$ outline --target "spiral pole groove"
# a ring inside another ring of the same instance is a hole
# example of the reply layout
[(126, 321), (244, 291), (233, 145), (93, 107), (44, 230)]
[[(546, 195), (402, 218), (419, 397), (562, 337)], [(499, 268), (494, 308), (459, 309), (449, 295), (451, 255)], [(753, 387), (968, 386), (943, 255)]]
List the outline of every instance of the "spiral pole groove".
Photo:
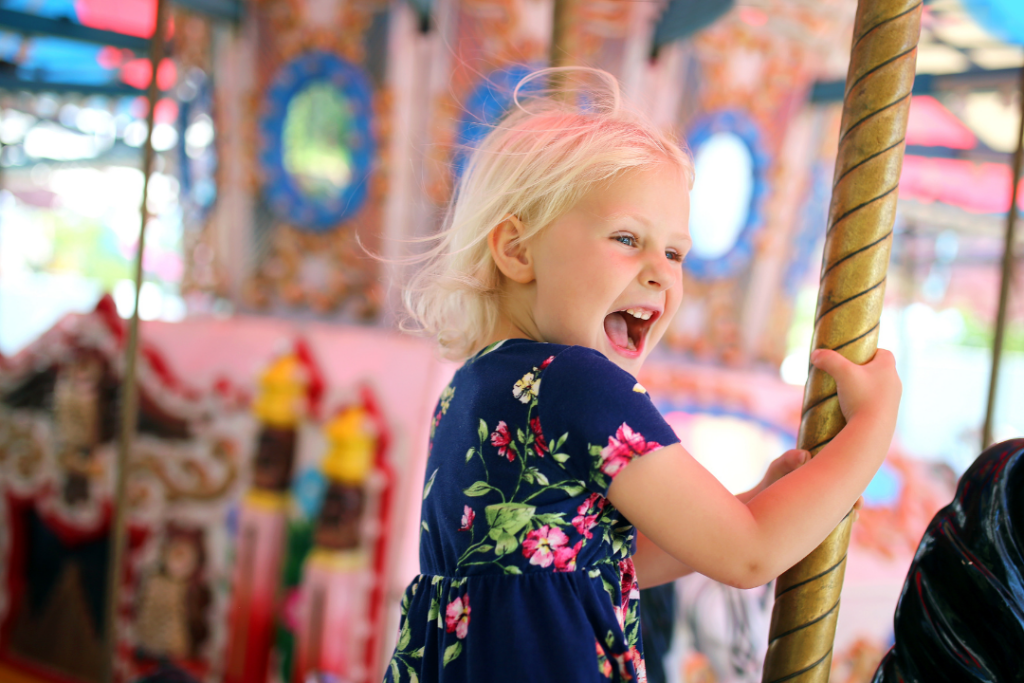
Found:
[[(863, 364), (872, 358), (876, 349), (894, 223), (922, 11), (922, 0), (859, 0), (842, 116), (812, 347), (837, 350), (852, 361)], [(848, 515), (813, 553), (778, 578), (762, 681), (766, 683), (828, 683), (852, 518)], [(838, 404), (835, 379), (811, 366), (805, 390), (798, 445), (815, 455), (846, 425)]]

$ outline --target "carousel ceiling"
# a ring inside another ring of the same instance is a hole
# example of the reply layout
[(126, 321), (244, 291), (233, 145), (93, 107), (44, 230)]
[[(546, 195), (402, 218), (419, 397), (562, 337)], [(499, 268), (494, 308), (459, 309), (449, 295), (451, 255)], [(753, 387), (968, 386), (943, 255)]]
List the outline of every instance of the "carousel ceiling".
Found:
[[(0, 90), (39, 92), (73, 92), (88, 95), (139, 95), (150, 79), (147, 55), (156, 17), (156, 3), (152, 0), (0, 0)], [(174, 0), (177, 6), (221, 20), (239, 21), (242, 11), (242, 0)]]

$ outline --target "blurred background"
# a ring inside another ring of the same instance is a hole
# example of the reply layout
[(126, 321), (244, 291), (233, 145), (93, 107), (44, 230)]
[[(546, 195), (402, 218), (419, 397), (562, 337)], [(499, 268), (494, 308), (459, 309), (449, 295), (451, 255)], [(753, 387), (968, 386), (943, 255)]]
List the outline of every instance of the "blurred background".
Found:
[[(640, 377), (688, 449), (734, 492), (752, 487), (773, 458), (794, 445), (802, 400), (856, 2), (852, 0), (565, 0), (500, 0), (167, 0), (153, 110), (148, 111), (158, 0), (0, 0), (0, 681), (70, 683), (104, 680), (104, 629), (115, 633), (116, 680), (166, 679), (237, 683), (380, 680), (395, 639), (400, 595), (418, 569), (419, 505), (431, 411), (456, 366), (438, 358), (430, 341), (399, 333), (398, 269), (366, 253), (397, 259), (435, 230), (467, 152), (511, 106), (511, 91), (522, 76), (554, 61), (603, 68), (618, 76), (626, 96), (691, 149), (696, 167), (683, 305), (671, 331)], [(905, 389), (898, 430), (889, 459), (870, 486), (853, 533), (833, 660), (833, 682), (867, 682), (892, 640), (892, 617), (906, 571), (927, 522), (951, 497), (957, 479), (981, 450), (1021, 112), (1024, 6), (1015, 0), (933, 0), (925, 3), (879, 346), (894, 350)], [(651, 682), (760, 681), (773, 587), (741, 592), (696, 576), (645, 594), (647, 670)], [(138, 423), (126, 471), (127, 534), (115, 611), (107, 613), (116, 454), (145, 184), (145, 245), (139, 294)], [(1024, 434), (1024, 300), (1018, 267), (1004, 313), (1005, 332), (990, 422), (995, 442)], [(147, 186), (143, 160), (150, 143), (154, 155)]]

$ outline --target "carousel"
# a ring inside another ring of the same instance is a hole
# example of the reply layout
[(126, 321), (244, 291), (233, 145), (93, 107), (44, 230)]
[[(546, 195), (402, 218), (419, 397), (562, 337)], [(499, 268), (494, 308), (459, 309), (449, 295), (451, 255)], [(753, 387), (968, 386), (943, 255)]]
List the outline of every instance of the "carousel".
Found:
[(1024, 11), (1012, 0), (661, 0), (0, 0), (0, 315), (0, 681), (15, 683), (364, 683), (381, 680), (398, 637), (399, 600), (418, 567), (419, 513), (433, 408), (457, 366), (438, 357), (430, 341), (400, 332), (402, 261), (436, 230), (470, 150), (513, 105), (513, 90), (525, 75), (549, 65), (606, 69), (656, 125), (675, 133), (692, 153), (696, 169), (683, 304), (665, 341), (638, 378), (688, 450), (734, 493), (751, 488), (778, 454), (796, 446), (816, 453), (844, 426), (833, 379), (807, 365), (810, 350), (829, 347), (862, 364), (881, 346), (894, 350), (905, 389), (897, 435), (888, 459), (865, 493), (863, 502), (813, 554), (765, 587), (740, 591), (695, 574), (641, 593), (648, 682), (659, 683), (1024, 681), (1016, 660), (1024, 647), (1023, 510), (1017, 497), (1024, 469), (1024, 305), (1018, 272), (1024, 81)]

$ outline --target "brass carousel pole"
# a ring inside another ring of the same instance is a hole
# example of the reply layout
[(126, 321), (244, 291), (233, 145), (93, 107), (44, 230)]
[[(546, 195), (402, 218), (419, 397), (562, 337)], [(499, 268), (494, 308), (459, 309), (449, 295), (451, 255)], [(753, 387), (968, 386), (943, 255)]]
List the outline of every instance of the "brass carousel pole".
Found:
[(1017, 136), (1017, 146), (1013, 159), (1011, 201), (1007, 219), (1004, 244), (999, 301), (993, 343), (991, 371), (989, 388), (981, 446), (983, 451), (992, 445), (994, 416), (997, 392), (997, 387), (1005, 329), (1010, 285), (1013, 279), (1013, 271), (1015, 228), (1018, 216), (1018, 188), (1021, 177), (1021, 158), (1024, 151), (1024, 67), (1022, 67), (1019, 91), (1019, 99), (1021, 108), (1020, 125)]
[(168, 7), (168, 0), (155, 0), (157, 8), (156, 24), (150, 46), (151, 77), (148, 89), (147, 135), (144, 147), (143, 164), (144, 181), (142, 193), (140, 230), (134, 271), (135, 285), (135, 300), (125, 352), (124, 371), (121, 390), (120, 433), (116, 465), (111, 547), (109, 552), (104, 628), (104, 683), (114, 683), (116, 678), (117, 618), (125, 543), (127, 508), (125, 497), (128, 463), (137, 421), (137, 407), (136, 366), (139, 330), (139, 301), (142, 282), (146, 227), (148, 220), (147, 204), (150, 175), (154, 155), (152, 137), (155, 120), (155, 110), (159, 95), (157, 79), (158, 67), (163, 59)]
[[(913, 83), (922, 7), (922, 0), (859, 0), (844, 103), (812, 347), (834, 349), (856, 363), (866, 363), (875, 353), (894, 223), (907, 120)], [(829, 678), (834, 637), (851, 526), (849, 514), (819, 547), (778, 579), (763, 675), (763, 683), (826, 683)], [(803, 414), (798, 441), (799, 447), (816, 454), (846, 425), (839, 407), (834, 379), (812, 367), (805, 390)]]

